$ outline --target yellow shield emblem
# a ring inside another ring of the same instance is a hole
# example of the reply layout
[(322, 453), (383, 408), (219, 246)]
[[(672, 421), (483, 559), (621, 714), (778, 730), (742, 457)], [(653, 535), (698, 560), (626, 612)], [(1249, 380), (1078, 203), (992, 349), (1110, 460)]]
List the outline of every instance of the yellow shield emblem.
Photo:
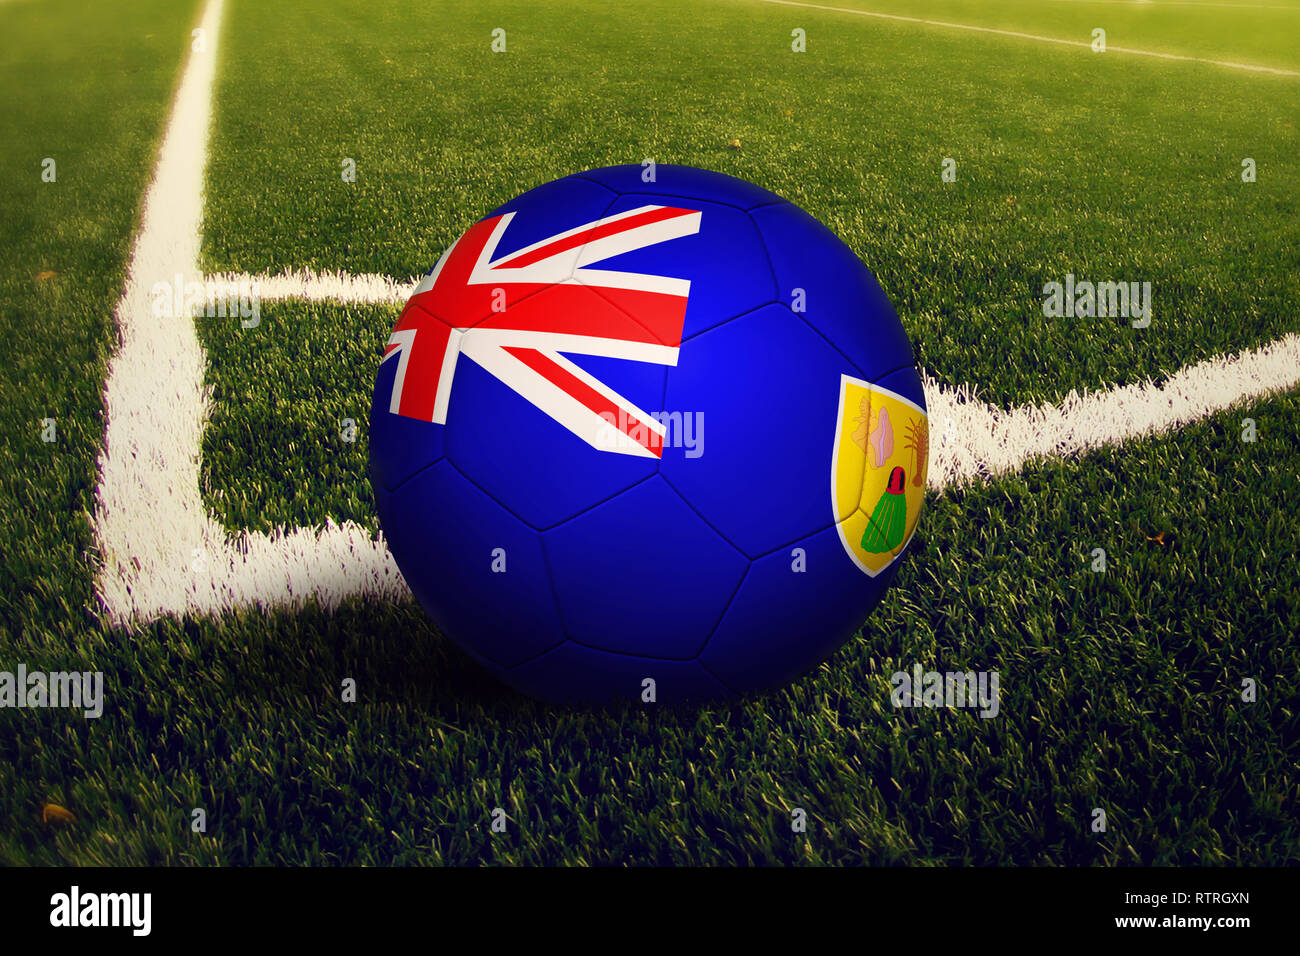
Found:
[(924, 498), (928, 448), (928, 418), (924, 410), (903, 396), (865, 381), (842, 375), (832, 470), (832, 504), (841, 542), (849, 555), (867, 576), (876, 576), (895, 560), (915, 532)]

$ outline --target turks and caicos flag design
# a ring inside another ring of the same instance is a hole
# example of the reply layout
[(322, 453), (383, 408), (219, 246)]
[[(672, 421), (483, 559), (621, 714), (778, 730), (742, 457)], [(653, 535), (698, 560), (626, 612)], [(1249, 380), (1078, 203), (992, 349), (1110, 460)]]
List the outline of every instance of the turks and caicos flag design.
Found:
[[(699, 233), (701, 212), (660, 205), (646, 205), (564, 231), (496, 259), (496, 251), (516, 213), (510, 212), (475, 223), (444, 255), (417, 288), (390, 337), (382, 360), (398, 362), (388, 412), (445, 425), (459, 355), (469, 358), (579, 438), (603, 451), (660, 458), (666, 426), (563, 356), (564, 352), (676, 366), (691, 283), (687, 279), (598, 269), (592, 266), (618, 255)], [(628, 439), (610, 442), (611, 427)]]

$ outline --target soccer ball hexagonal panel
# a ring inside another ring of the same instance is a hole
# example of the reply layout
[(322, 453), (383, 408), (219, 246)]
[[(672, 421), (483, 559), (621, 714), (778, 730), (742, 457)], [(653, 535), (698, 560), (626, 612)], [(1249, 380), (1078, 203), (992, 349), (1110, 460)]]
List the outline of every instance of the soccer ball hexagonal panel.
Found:
[(778, 287), (778, 299), (796, 309), (797, 313), (847, 357), (861, 375), (869, 381), (914, 362), (911, 345), (893, 308), (878, 283), (851, 248), (808, 213), (790, 203), (754, 209), (749, 215), (759, 228), (771, 260)]
[(688, 659), (698, 655), (748, 568), (748, 561), (716, 533), (661, 479), (655, 477), (581, 514), (542, 536), (566, 635), (584, 645), (611, 652), (666, 659)]
[(681, 362), (669, 375), (666, 408), (701, 412), (703, 425), (702, 453), (693, 459), (675, 449), (665, 453), (660, 472), (721, 534), (752, 558), (827, 526), (834, 520), (829, 498), (831, 454), (837, 415), (840, 375), (851, 369), (844, 357), (784, 306), (773, 305), (734, 319), (697, 337), (682, 351)]
[(418, 569), (418, 573), (405, 572), (409, 587), (443, 633), (475, 654), (508, 668), (559, 644), (563, 638), (538, 533), (529, 528), (461, 476), (449, 462), (443, 461), (419, 473), (391, 495), (377, 496), (379, 516), (395, 560), (401, 568)]

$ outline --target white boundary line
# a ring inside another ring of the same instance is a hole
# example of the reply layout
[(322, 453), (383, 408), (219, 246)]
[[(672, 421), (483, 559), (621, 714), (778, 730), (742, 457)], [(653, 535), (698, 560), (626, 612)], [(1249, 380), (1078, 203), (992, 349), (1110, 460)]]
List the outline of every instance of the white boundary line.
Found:
[(152, 316), (150, 288), (180, 272), (187, 280), (199, 280), (198, 259), (203, 207), (203, 187), (222, 0), (209, 0), (200, 24), (206, 33), (206, 53), (192, 50), (175, 99), (152, 182), (144, 198), (143, 214), (116, 314), (120, 346), (109, 362), (105, 390), (106, 432), (93, 527), (100, 562), (96, 590), (108, 618), (115, 623), (143, 622), (166, 614), (215, 612), (249, 606), (273, 607), (315, 599), (330, 608), (349, 595), (367, 593), (396, 598), (409, 593), (384, 545), (355, 523), (267, 534), (248, 532), (231, 537), (208, 513), (200, 494), (200, 451), (210, 400), (202, 380), (206, 358), (191, 319), (159, 320)]
[[(200, 492), (201, 441), (211, 397), (202, 383), (206, 359), (192, 319), (154, 319), (150, 291), (154, 281), (201, 280), (198, 263), (203, 207), (203, 185), (222, 0), (209, 0), (201, 22), (207, 36), (206, 52), (191, 52), (170, 116), (115, 315), (121, 344), (108, 363), (104, 402), (107, 425), (92, 525), (98, 554), (96, 592), (108, 620), (120, 625), (140, 624), (165, 615), (217, 613), (238, 608), (298, 606), (312, 600), (330, 609), (353, 595), (405, 600), (410, 594), (383, 542), (352, 522), (266, 533), (228, 534), (207, 511)], [(1300, 336), (1288, 335), (1264, 348), (1189, 366), (1158, 387), (1149, 382), (1095, 393), (1071, 393), (1062, 403), (1000, 410), (977, 399), (968, 385), (952, 391), (925, 380), (932, 435), (928, 485), (935, 490), (1018, 469), (1031, 457), (1071, 455), (1169, 429), (1258, 396), (1300, 384)], [(401, 304), (415, 283), (378, 276), (317, 275), (306, 271), (275, 276), (224, 276), (224, 280), (260, 282), (267, 298)]]
[[(944, 21), (804, 2), (800, 0), (761, 0), (761, 2), (831, 12), (842, 13), (921, 25), (968, 31), (1075, 47), (1091, 50), (1090, 42)], [(1201, 63), (1233, 69), (1285, 76), (1300, 76), (1300, 72), (1278, 68), (1115, 46), (1108, 44), (1105, 52), (1145, 56), (1169, 60)]]
[(256, 276), (242, 273), (223, 273), (206, 276), (208, 282), (238, 284), (241, 288), (251, 285), (256, 286), (261, 301), (300, 300), (317, 302), (330, 301), (345, 303), (404, 305), (414, 292), (421, 278), (415, 277), (404, 280), (373, 274), (354, 275), (340, 272), (315, 273), (309, 270), (292, 270), (273, 275)]
[(1003, 410), (977, 400), (969, 384), (952, 391), (938, 385), (923, 373), (930, 425), (931, 456), (927, 485), (936, 490), (1018, 470), (1031, 458), (1071, 456), (1172, 429), (1269, 393), (1288, 389), (1300, 384), (1300, 335), (1288, 334), (1262, 348), (1231, 356), (1217, 357), (1181, 369), (1157, 387), (1151, 381), (1100, 391), (1072, 391), (1058, 404), (1025, 405)]

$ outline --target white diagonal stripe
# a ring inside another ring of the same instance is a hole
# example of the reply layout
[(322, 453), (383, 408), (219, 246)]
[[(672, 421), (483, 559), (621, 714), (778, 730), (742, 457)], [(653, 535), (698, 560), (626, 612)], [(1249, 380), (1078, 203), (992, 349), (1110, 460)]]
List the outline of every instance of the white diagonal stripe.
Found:
[[(598, 450), (644, 457), (657, 457), (636, 442), (616, 446), (606, 440), (611, 423), (508, 351), (500, 341), (477, 337), (470, 333), (465, 336), (462, 354), (476, 363), (574, 435)], [(542, 352), (549, 358), (555, 354)]]
[(560, 251), (530, 264), (514, 267), (508, 263), (565, 238), (644, 213), (665, 208), (658, 205), (646, 205), (603, 219), (591, 222), (545, 239), (494, 262), (495, 251), (516, 213), (506, 213), (498, 220), (467, 281), (470, 285), (498, 285), (521, 283), (545, 285), (576, 281), (588, 286), (652, 292), (687, 297), (690, 286), (689, 280), (658, 275), (589, 269), (583, 266), (621, 254), (698, 233), (701, 217), (698, 211), (634, 227)]

